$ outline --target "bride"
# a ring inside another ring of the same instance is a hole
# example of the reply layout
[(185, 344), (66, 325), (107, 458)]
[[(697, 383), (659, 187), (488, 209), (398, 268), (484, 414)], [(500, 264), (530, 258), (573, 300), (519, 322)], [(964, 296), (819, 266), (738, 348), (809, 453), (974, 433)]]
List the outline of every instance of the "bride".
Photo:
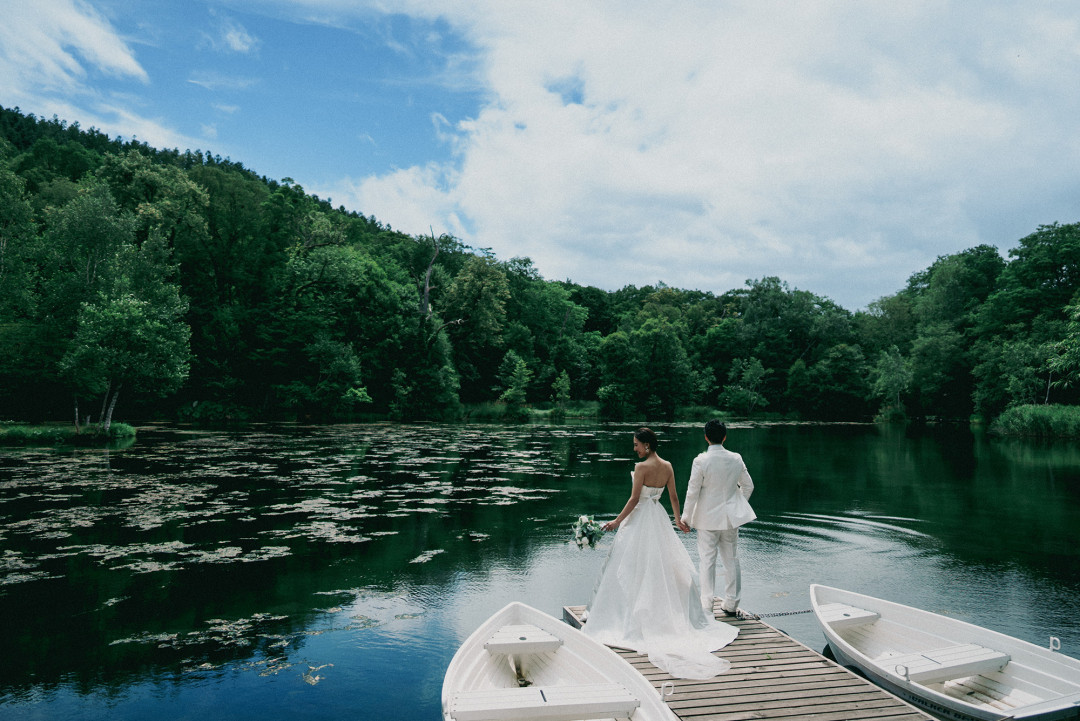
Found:
[(696, 571), (687, 551), (672, 529), (671, 521), (660, 501), (663, 491), (667, 489), (676, 522), (685, 533), (689, 528), (680, 521), (678, 496), (671, 464), (657, 456), (657, 435), (648, 428), (640, 428), (634, 435), (634, 450), (642, 461), (634, 466), (631, 496), (617, 518), (603, 525), (604, 531), (619, 529), (594, 590), (583, 629), (586, 634), (606, 645), (630, 649), (647, 654), (651, 663), (677, 678), (706, 679), (728, 670), (730, 663), (711, 654), (736, 638), (739, 629), (714, 619), (703, 611)]

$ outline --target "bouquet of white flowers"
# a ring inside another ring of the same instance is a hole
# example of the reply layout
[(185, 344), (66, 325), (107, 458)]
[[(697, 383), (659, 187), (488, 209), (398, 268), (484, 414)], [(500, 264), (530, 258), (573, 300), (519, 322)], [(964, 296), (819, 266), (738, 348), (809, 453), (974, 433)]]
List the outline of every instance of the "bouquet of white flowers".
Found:
[(603, 536), (604, 532), (601, 525), (591, 516), (581, 515), (572, 527), (574, 534), (574, 542), (582, 549), (586, 544), (590, 547), (594, 547), (597, 541)]

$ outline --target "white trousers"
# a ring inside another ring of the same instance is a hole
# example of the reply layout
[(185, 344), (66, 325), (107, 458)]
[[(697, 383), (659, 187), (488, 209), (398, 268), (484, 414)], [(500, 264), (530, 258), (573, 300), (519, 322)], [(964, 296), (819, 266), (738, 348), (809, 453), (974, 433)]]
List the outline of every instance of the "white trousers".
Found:
[(723, 567), (724, 577), (724, 585), (721, 607), (728, 611), (736, 611), (741, 597), (741, 569), (737, 551), (738, 537), (738, 528), (715, 531), (697, 529), (700, 566), (700, 580), (703, 606), (711, 616), (713, 599), (715, 595), (718, 556)]

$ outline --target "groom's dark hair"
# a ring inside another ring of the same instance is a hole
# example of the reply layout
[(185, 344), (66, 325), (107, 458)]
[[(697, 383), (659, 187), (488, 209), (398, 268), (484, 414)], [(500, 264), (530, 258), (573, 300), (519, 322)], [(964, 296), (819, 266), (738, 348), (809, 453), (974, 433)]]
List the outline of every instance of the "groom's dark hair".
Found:
[(726, 427), (724, 423), (716, 419), (712, 419), (705, 423), (704, 431), (705, 435), (711, 443), (718, 444), (722, 443), (726, 437)]

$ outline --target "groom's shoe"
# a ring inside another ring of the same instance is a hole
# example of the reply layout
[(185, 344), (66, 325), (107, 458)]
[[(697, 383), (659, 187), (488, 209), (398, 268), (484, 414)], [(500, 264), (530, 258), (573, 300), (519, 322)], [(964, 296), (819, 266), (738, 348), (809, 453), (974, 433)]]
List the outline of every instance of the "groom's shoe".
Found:
[(738, 616), (738, 609), (732, 610), (727, 610), (721, 606), (720, 610), (723, 615), (729, 617), (734, 617)]

